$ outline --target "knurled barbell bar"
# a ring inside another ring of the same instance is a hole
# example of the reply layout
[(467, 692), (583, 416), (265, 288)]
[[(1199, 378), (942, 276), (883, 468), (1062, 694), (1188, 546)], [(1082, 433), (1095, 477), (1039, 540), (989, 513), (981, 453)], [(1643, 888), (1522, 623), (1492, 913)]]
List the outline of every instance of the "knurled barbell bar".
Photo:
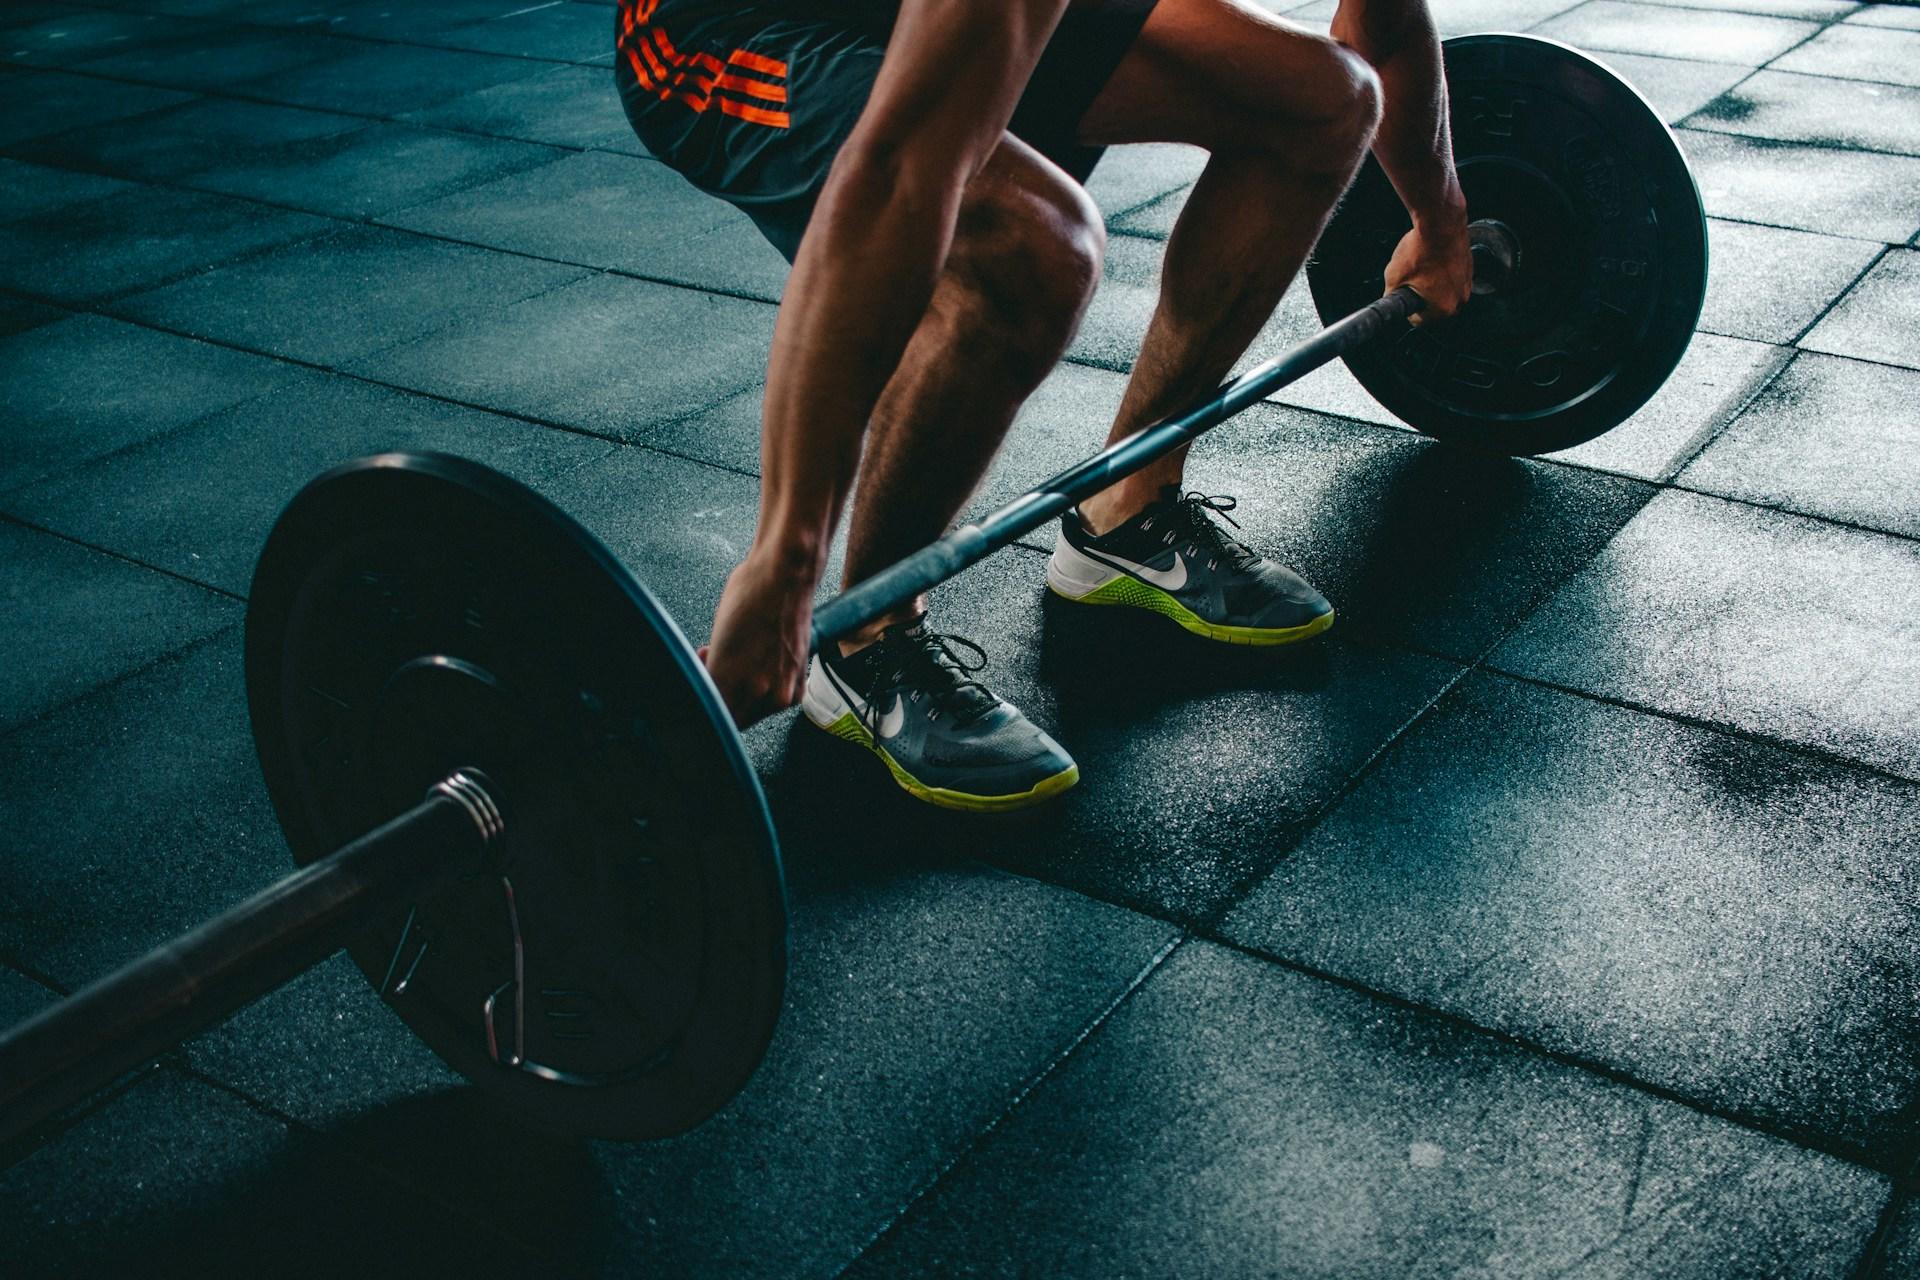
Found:
[[(329, 471), (291, 501), (266, 542), (250, 590), (245, 643), (249, 712), (268, 790), (299, 871), (0, 1036), (0, 1145), (345, 947), (385, 1000), (446, 1062), (535, 1123), (585, 1135), (642, 1139), (685, 1131), (730, 1099), (763, 1057), (782, 1003), (786, 961), (784, 884), (772, 820), (732, 722), (687, 640), (654, 599), (597, 539), (532, 491), (477, 464), (446, 456), (386, 454)], [(812, 621), (816, 648), (939, 583), (1340, 354), (1365, 387), (1412, 426), (1447, 439), (1517, 454), (1566, 448), (1623, 421), (1659, 387), (1684, 352), (1704, 294), (1707, 243), (1698, 193), (1670, 132), (1637, 94), (1599, 63), (1549, 40), (1496, 34), (1446, 42), (1456, 166), (1474, 214), (1475, 298), (1446, 325), (1406, 326), (1422, 300), (1406, 288), (1382, 295), (1384, 263), (1408, 223), (1383, 174), (1370, 162), (1324, 234), (1308, 275), (1326, 330), (1225, 385), (1203, 405), (1126, 438), (822, 605)]]

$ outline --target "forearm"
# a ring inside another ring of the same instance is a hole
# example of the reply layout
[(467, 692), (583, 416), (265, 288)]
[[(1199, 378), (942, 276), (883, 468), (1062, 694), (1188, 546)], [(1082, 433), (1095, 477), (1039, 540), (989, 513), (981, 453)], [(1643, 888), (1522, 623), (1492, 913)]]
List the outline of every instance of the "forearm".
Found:
[(1418, 226), (1440, 228), (1465, 222), (1465, 203), (1454, 168), (1448, 125), (1448, 103), (1439, 38), (1426, 5), (1418, 0), (1375, 0), (1357, 19), (1336, 25), (1334, 33), (1373, 65), (1382, 83), (1383, 112), (1372, 150)]
[(959, 174), (903, 172), (897, 164), (864, 156), (849, 148), (826, 185), (792, 272), (775, 330), (763, 411), (763, 480), (756, 549), (817, 581), (860, 456), (862, 439), (872, 411), (925, 310), (950, 243), (960, 187)]

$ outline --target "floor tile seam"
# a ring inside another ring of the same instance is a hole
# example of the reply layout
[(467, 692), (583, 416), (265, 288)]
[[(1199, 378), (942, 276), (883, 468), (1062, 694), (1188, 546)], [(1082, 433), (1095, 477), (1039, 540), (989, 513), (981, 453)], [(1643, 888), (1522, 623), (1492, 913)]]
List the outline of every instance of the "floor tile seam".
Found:
[(1903, 150), (1868, 146), (1831, 139), (1812, 140), (1749, 132), (1728, 128), (1712, 128), (1702, 124), (1691, 123), (1701, 114), (1697, 111), (1672, 127), (1693, 132), (1802, 146), (1837, 154), (1860, 154), (1895, 157), (1909, 160), (1920, 159), (1920, 141), (1914, 144), (1913, 149)]
[(46, 536), (101, 556), (201, 590), (231, 603), (246, 603), (244, 595), (182, 573), (149, 563), (129, 554), (84, 539), (5, 511), (0, 511), (0, 522)]
[[(1708, 215), (1710, 221), (1731, 223), (1748, 227), (1783, 231), (1856, 244), (1868, 244), (1888, 248), (1904, 247), (1908, 242), (1904, 239), (1888, 240), (1876, 237), (1852, 235), (1768, 221), (1734, 214), (1720, 213)], [(1719, 336), (1744, 337), (1738, 334), (1725, 334)], [(1691, 130), (1690, 132), (1701, 133), (1707, 131)]]
[(1530, 32), (1535, 30), (1549, 22), (1555, 21), (1570, 14), (1575, 10), (1584, 6), (1588, 0), (1572, 0), (1572, 3), (1522, 27), (1522, 32)]
[[(382, 114), (313, 106), (242, 92), (243, 85), (190, 89), (163, 82), (85, 71), (85, 63), (71, 67), (33, 67), (30, 72), (62, 72), (101, 82), (125, 87), (161, 89), (190, 95), (189, 101), (170, 104), (95, 125), (78, 125), (71, 128), (88, 128), (109, 125), (137, 124), (143, 117), (188, 106), (201, 101), (216, 99), (317, 114), (332, 115), (363, 122), (363, 126), (378, 123), (394, 124), (430, 131), (461, 133), (473, 132), (405, 119), (404, 115), (445, 105), (445, 101), (414, 108), (401, 115)], [(69, 130), (58, 128), (10, 143), (3, 150), (10, 150), (28, 142), (43, 140)], [(573, 151), (588, 150), (547, 142), (513, 138), (498, 138), (504, 141), (515, 141)], [(469, 91), (478, 92), (495, 85)]]
[(1769, 392), (1799, 356), (1798, 348), (1768, 343), (1773, 367), (1748, 388), (1732, 409), (1719, 414), (1700, 426), (1679, 452), (1680, 456), (1664, 468), (1654, 482), (1663, 490), (1673, 488), (1676, 480), (1696, 459)]
[(242, 618), (217, 627), (201, 636), (137, 664), (70, 696), (61, 699), (11, 727), (0, 729), (0, 743), (44, 723), (91, 698), (106, 694), (161, 667), (167, 663), (184, 657), (198, 648), (223, 640), (231, 633), (242, 629), (245, 624)]
[(43, 1150), (53, 1148), (71, 1132), (130, 1093), (165, 1068), (160, 1060), (154, 1060), (140, 1065), (108, 1085), (92, 1093), (83, 1101), (42, 1123), (22, 1137), (0, 1147), (0, 1174)]
[(1489, 659), (1473, 669), (1482, 674), (1585, 700), (1593, 703), (1662, 720), (1680, 726), (1788, 754), (1832, 768), (1866, 775), (1914, 792), (1920, 802), (1920, 774), (1911, 775), (1816, 744), (1780, 737), (1733, 723), (1695, 716), (1627, 698), (1557, 682), (1547, 677), (1531, 675), (1498, 665)]
[[(372, 46), (421, 48), (493, 58), (508, 63), (537, 63), (565, 66), (600, 66), (596, 62), (529, 54), (507, 54), (425, 41), (338, 31), (319, 24), (272, 24), (239, 20), (227, 12), (218, 16), (201, 16), (162, 12), (149, 9), (130, 9), (115, 5), (108, 10), (173, 20), (180, 25), (222, 27), (235, 31), (270, 33), (283, 36), (317, 36)], [(35, 70), (66, 70), (68, 65), (83, 66), (90, 62), (186, 42), (205, 32), (189, 32), (181, 37), (142, 43), (131, 48), (88, 55), (76, 64), (19, 63), (14, 65)], [(64, 0), (52, 1), (80, 11), (99, 11), (100, 6)], [(602, 57), (616, 48), (612, 21), (608, 22), (607, 49), (593, 56)], [(451, 31), (481, 25), (494, 19), (484, 18), (452, 26)], [(290, 70), (322, 66), (333, 59), (323, 57), (310, 63), (300, 64)]]
[(1213, 935), (1225, 919), (1263, 885), (1286, 860), (1290, 859), (1315, 831), (1379, 769), (1388, 756), (1449, 699), (1456, 689), (1470, 676), (1475, 668), (1456, 659), (1438, 658), (1442, 662), (1455, 668), (1439, 688), (1373, 748), (1366, 757), (1348, 771), (1329, 795), (1296, 822), (1287, 825), (1283, 850), (1264, 867), (1238, 878), (1210, 909), (1196, 915), (1188, 926), (1198, 934)]
[[(29, 300), (46, 302), (79, 315), (93, 315), (143, 329), (265, 359), (288, 366), (337, 377), (423, 399), (622, 447), (642, 449), (731, 474), (757, 477), (757, 473), (747, 472), (728, 464), (684, 454), (496, 406), (491, 406), (380, 379), (348, 369), (255, 347), (104, 309), (105, 304), (86, 304), (58, 300), (49, 295), (19, 293)], [(240, 407), (259, 397), (249, 397), (248, 401), (207, 412), (181, 427), (118, 448), (101, 458), (116, 456), (153, 441), (205, 426), (210, 418)], [(525, 302), (580, 283), (597, 275), (614, 274), (587, 268), (581, 274), (515, 301)], [(749, 388), (742, 386), (671, 420), (663, 419), (647, 426), (664, 425), (700, 415)], [(0, 494), (0, 504), (40, 482), (35, 481)], [(445, 332), (442, 328), (393, 345), (402, 346)], [(54, 474), (63, 476), (99, 460), (94, 459)], [(25, 522), (0, 510), (0, 519)]]
[(1475, 1020), (1466, 1014), (1424, 1002), (1311, 963), (1245, 943), (1211, 929), (1195, 927), (1191, 940), (1219, 947), (1302, 976), (1332, 985), (1478, 1037), (1507, 1045), (1630, 1090), (1792, 1146), (1846, 1163), (1897, 1185), (1905, 1174), (1892, 1160), (1878, 1161), (1865, 1147), (1812, 1128), (1772, 1122), (1762, 1117), (1721, 1106), (1643, 1077), (1601, 1058), (1552, 1046), (1525, 1035)]
[(1822, 322), (1837, 309), (1872, 272), (1895, 252), (1895, 246), (1887, 245), (1850, 279), (1846, 285), (1822, 307), (1817, 315), (1794, 335), (1791, 344), (1798, 350), (1807, 350), (1801, 345)]
[(1883, 1275), (1886, 1256), (1904, 1208), (1913, 1202), (1912, 1192), (1897, 1184), (1889, 1194), (1876, 1222), (1875, 1230), (1871, 1233), (1849, 1275), (1850, 1280), (1872, 1280)]
[(73, 989), (60, 982), (49, 973), (28, 961), (10, 946), (0, 946), (0, 968), (9, 969), (21, 978), (47, 990), (57, 1000), (72, 994)]
[[(0, 522), (47, 536), (135, 568), (194, 587), (243, 606), (247, 601), (246, 595), (203, 579), (142, 559), (137, 555), (104, 545), (4, 509), (0, 509)], [(137, 443), (104, 456), (97, 461), (111, 460), (140, 447)], [(164, 441), (183, 434), (193, 428), (183, 428), (154, 437), (153, 441)], [(84, 463), (77, 468), (55, 473), (47, 479), (58, 479), (92, 464)], [(23, 492), (35, 486), (30, 485), (14, 492)]]
[(1667, 491), (1732, 503), (1770, 514), (1787, 516), (1812, 521), (1838, 529), (1911, 543), (1920, 543), (1920, 535), (1865, 524), (1822, 513), (1799, 509), (1782, 502), (1773, 502), (1727, 494), (1696, 486), (1672, 482), (1662, 486)]
[[(1698, 14), (1727, 14), (1746, 17), (1761, 17), (1784, 21), (1818, 23), (1823, 28), (1843, 22), (1847, 16), (1857, 11), (1851, 9), (1835, 17), (1821, 18), (1800, 17), (1765, 11), (1741, 9), (1736, 6), (1722, 7), (1676, 3), (1672, 0), (1627, 0), (1637, 7), (1665, 8), (1687, 11)], [(1668, 55), (1648, 55), (1653, 56), (1672, 56)]]
[[(477, 1214), (471, 1206), (439, 1194), (430, 1184), (405, 1177), (397, 1170), (367, 1157), (351, 1146), (329, 1148), (328, 1158), (361, 1169), (393, 1187), (426, 1200), (464, 1222), (471, 1229), (479, 1230), (497, 1244), (505, 1244), (517, 1253), (528, 1253), (527, 1246), (499, 1229), (492, 1219)], [(257, 1115), (287, 1128), (291, 1132), (310, 1141), (322, 1142), (328, 1137), (327, 1130), (297, 1117), (213, 1073), (193, 1065), (183, 1050), (192, 1037), (163, 1055), (155, 1064), (158, 1068), (229, 1097)]]
[(1119, 1011), (1189, 939), (1188, 933), (1182, 929), (1162, 945), (1093, 1019), (1070, 1038), (1057, 1053), (1019, 1085), (1005, 1104), (930, 1175), (924, 1178), (855, 1249), (834, 1275), (845, 1276), (860, 1259), (901, 1228), (917, 1206), (928, 1201), (953, 1174), (978, 1153), (1035, 1092), (1053, 1078), (1075, 1054), (1106, 1026)]

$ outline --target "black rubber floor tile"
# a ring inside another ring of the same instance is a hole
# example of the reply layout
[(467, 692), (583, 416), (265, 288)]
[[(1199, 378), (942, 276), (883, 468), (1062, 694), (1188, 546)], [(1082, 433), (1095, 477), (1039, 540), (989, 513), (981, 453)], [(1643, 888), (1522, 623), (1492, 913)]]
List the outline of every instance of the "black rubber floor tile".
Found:
[[(0, 814), (16, 826), (0, 876), (0, 944), (70, 988), (102, 975), (285, 875), (291, 862), (261, 781), (245, 706), (240, 626), (228, 629), (0, 738)], [(226, 622), (238, 624), (241, 608), (225, 600)], [(128, 569), (153, 582), (168, 581), (151, 572)]]
[(1908, 410), (1920, 400), (1920, 372), (1805, 353), (1678, 477), (1680, 484), (1736, 498), (1920, 538), (1920, 506), (1913, 498), (1920, 489), (1920, 419)]
[(283, 152), (288, 146), (362, 129), (367, 122), (359, 117), (222, 98), (204, 98), (140, 117), (137, 123), (114, 121), (77, 127), (14, 148), (17, 155), (61, 166), (94, 170), (124, 177), (177, 182), (211, 168), (248, 166)]
[(1505, 670), (1818, 748), (1920, 779), (1920, 642), (1911, 621), (1920, 611), (1920, 547), (1914, 543), (1679, 492), (1657, 497), (1596, 559), (1495, 652), (1489, 662)]
[(1831, 26), (1812, 40), (1777, 60), (1770, 69), (1920, 87), (1920, 22), (1913, 31), (1891, 31), (1850, 24)]
[(0, 337), (6, 337), (64, 319), (73, 314), (64, 309), (0, 291)]
[(1915, 342), (1915, 316), (1920, 313), (1920, 250), (1896, 249), (1889, 252), (1801, 341), (1807, 349), (1920, 369), (1920, 345)]
[(124, 673), (188, 645), (239, 618), (239, 608), (229, 599), (38, 531), (0, 521), (0, 596), (12, 621), (0, 670), (0, 732), (13, 728)]
[(1087, 183), (1087, 191), (1110, 220), (1149, 203), (1173, 191), (1190, 185), (1198, 178), (1207, 161), (1208, 153), (1197, 147), (1171, 143), (1133, 145), (1108, 148)]
[(560, 507), (606, 543), (660, 601), (688, 636), (704, 643), (724, 579), (749, 550), (758, 506), (758, 485), (754, 479), (646, 449), (624, 448), (553, 478), (548, 494)]
[(348, 48), (338, 57), (267, 78), (243, 82), (235, 91), (293, 105), (373, 116), (389, 117), (425, 108), (472, 91), (537, 73), (542, 65), (534, 61), (403, 44), (342, 41)]
[(0, 239), (0, 285), (63, 302), (95, 303), (154, 286), (243, 255), (320, 234), (334, 224), (320, 218), (211, 194), (150, 188), (126, 192), (84, 206), (14, 222)]
[(1847, 1276), (1888, 1193), (1879, 1177), (1460, 1030), (1234, 953), (1195, 942), (1179, 952), (851, 1271), (856, 1277), (918, 1274), (1162, 1276), (1198, 1269), (1212, 1275), (1602, 1277)]
[(0, 491), (9, 490), (178, 427), (284, 384), (290, 371), (276, 362), (96, 316), (78, 316), (25, 332), (0, 342), (0, 363), (8, 374), (0, 383), (0, 419), (6, 423), (7, 449), (0, 456)]
[(7, 496), (4, 507), (24, 519), (236, 594), (246, 594), (260, 548), (280, 510), (306, 482), (335, 465), (360, 456), (400, 449), (450, 452), (478, 460), (534, 485), (610, 451), (614, 445), (350, 380), (341, 376), (297, 370), (280, 390), (211, 417), (193, 427), (132, 448)]
[(1588, 443), (1550, 455), (1554, 459), (1647, 479), (1665, 479), (1738, 412), (1793, 354), (1788, 348), (1697, 332), (1678, 366), (1651, 400), (1623, 423)]
[(1758, 67), (1819, 31), (1817, 23), (1748, 14), (1685, 9), (1608, 0), (1591, 0), (1570, 12), (1531, 28), (1532, 33), (1561, 40), (1583, 49), (1636, 53)]
[(1843, 293), (1879, 253), (1881, 246), (1875, 242), (1826, 236), (1715, 219), (1709, 223), (1710, 249), (1709, 285), (1699, 327), (1710, 332), (1774, 343), (1791, 343)]
[(1671, 124), (1704, 106), (1747, 75), (1749, 70), (1738, 65), (1616, 52), (1609, 52), (1598, 56), (1617, 71), (1653, 105), (1664, 120)]
[(474, 315), (497, 314), (515, 302), (582, 277), (581, 269), (475, 249), (373, 227), (355, 227), (120, 301), (115, 309), (141, 320), (254, 349), (325, 365), (338, 365), (419, 337)]
[[(185, 1060), (194, 1070), (302, 1124), (351, 1134), (375, 1126), (386, 1113), (425, 1115), (457, 1106), (446, 1091), (462, 1089), (460, 1076), (445, 1065), (378, 996), (369, 981), (344, 953), (338, 953), (185, 1046)], [(293, 868), (289, 858), (278, 876)], [(209, 913), (220, 905), (208, 902)]]
[(758, 234), (748, 219), (725, 203), (701, 191), (658, 161), (596, 151), (569, 156), (555, 163), (385, 217), (386, 223), (455, 239), (696, 286), (778, 298), (788, 265)]
[(296, 33), (249, 27), (215, 27), (108, 57), (91, 59), (83, 67), (87, 74), (204, 92), (218, 92), (241, 83), (303, 67), (338, 54), (331, 43)]
[(506, 55), (567, 61), (583, 61), (603, 55), (614, 47), (615, 23), (613, 16), (598, 6), (568, 3), (548, 4), (514, 6), (501, 15), (447, 29), (433, 41), (443, 46)]
[(122, 119), (188, 101), (192, 95), (175, 90), (111, 83), (89, 77), (52, 72), (0, 75), (0, 147), (13, 148), (24, 140), (93, 123)]
[(351, 218), (370, 218), (484, 183), (506, 174), (549, 164), (561, 153), (545, 146), (401, 124), (377, 123), (362, 129), (297, 143), (194, 175), (191, 185), (318, 213)]
[[(814, 874), (794, 892), (787, 1008), (767, 1059), (742, 1095), (701, 1128), (674, 1141), (593, 1147), (608, 1209), (599, 1225), (606, 1238), (589, 1260), (594, 1273), (745, 1277), (831, 1277), (1088, 1025), (1171, 938), (1171, 928), (1055, 888), (974, 868), (896, 870), (900, 849), (882, 828), (838, 832), (839, 864), (833, 875)], [(433, 1152), (386, 1143), (385, 1159), (425, 1165)], [(416, 1176), (428, 1184), (442, 1181), (430, 1166)]]
[(483, 1223), (400, 1186), (353, 1160), (338, 1138), (299, 1133), (228, 1093), (169, 1071), (152, 1073), (44, 1148), (0, 1175), (0, 1226), (9, 1241), (9, 1265), (26, 1275), (175, 1277), (256, 1274), (311, 1276), (429, 1274), (514, 1275), (537, 1270), (534, 1260)]
[(1920, 787), (1547, 689), (1476, 674), (1400, 742), (1382, 763), (1225, 922), (1225, 935), (1246, 945), (1588, 1060), (1771, 1128), (1844, 1146), (1882, 1167), (1897, 1167), (1920, 1112), (1920, 1065), (1902, 1049), (1920, 1029), (1920, 924), (1909, 852), (1920, 839)]
[(566, 66), (543, 70), (534, 75), (472, 92), (404, 117), (416, 123), (575, 148), (596, 147), (639, 150), (639, 145), (627, 121), (610, 72), (601, 69)]
[(210, 28), (206, 25), (157, 15), (113, 9), (92, 9), (75, 7), (36, 22), (0, 29), (0, 56), (17, 65), (49, 66), (82, 63), (127, 49), (197, 35)]
[(1685, 129), (1677, 134), (1695, 172), (1709, 215), (1737, 219), (1902, 244), (1920, 228), (1920, 207), (1909, 193), (1920, 188), (1920, 158), (1855, 151), (1844, 151)]
[(1920, 88), (1767, 70), (1757, 73), (1686, 120), (1688, 127), (1837, 148), (1852, 148), (1920, 155)]
[(0, 221), (47, 214), (135, 189), (130, 184), (98, 175), (0, 159)]
[(774, 315), (773, 307), (612, 276), (595, 276), (356, 363), (352, 370), (394, 384), (628, 440), (649, 422), (696, 412), (758, 382), (763, 377)]

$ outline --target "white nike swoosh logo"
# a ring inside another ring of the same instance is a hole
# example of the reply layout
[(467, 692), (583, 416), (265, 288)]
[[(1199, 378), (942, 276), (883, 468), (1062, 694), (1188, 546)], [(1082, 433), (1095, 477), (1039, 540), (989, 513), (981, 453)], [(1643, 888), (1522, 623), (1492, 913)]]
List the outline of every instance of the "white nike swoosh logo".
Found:
[(1164, 569), (1155, 569), (1149, 566), (1132, 562), (1116, 556), (1095, 553), (1095, 558), (1103, 560), (1169, 592), (1177, 591), (1187, 584), (1188, 572), (1185, 558), (1176, 550), (1171, 567)]
[[(889, 739), (898, 736), (905, 724), (905, 699), (896, 695), (890, 708), (880, 716), (874, 730), (876, 738)], [(857, 696), (836, 677), (831, 670), (827, 670), (828, 679), (860, 720), (865, 723), (870, 704)]]

